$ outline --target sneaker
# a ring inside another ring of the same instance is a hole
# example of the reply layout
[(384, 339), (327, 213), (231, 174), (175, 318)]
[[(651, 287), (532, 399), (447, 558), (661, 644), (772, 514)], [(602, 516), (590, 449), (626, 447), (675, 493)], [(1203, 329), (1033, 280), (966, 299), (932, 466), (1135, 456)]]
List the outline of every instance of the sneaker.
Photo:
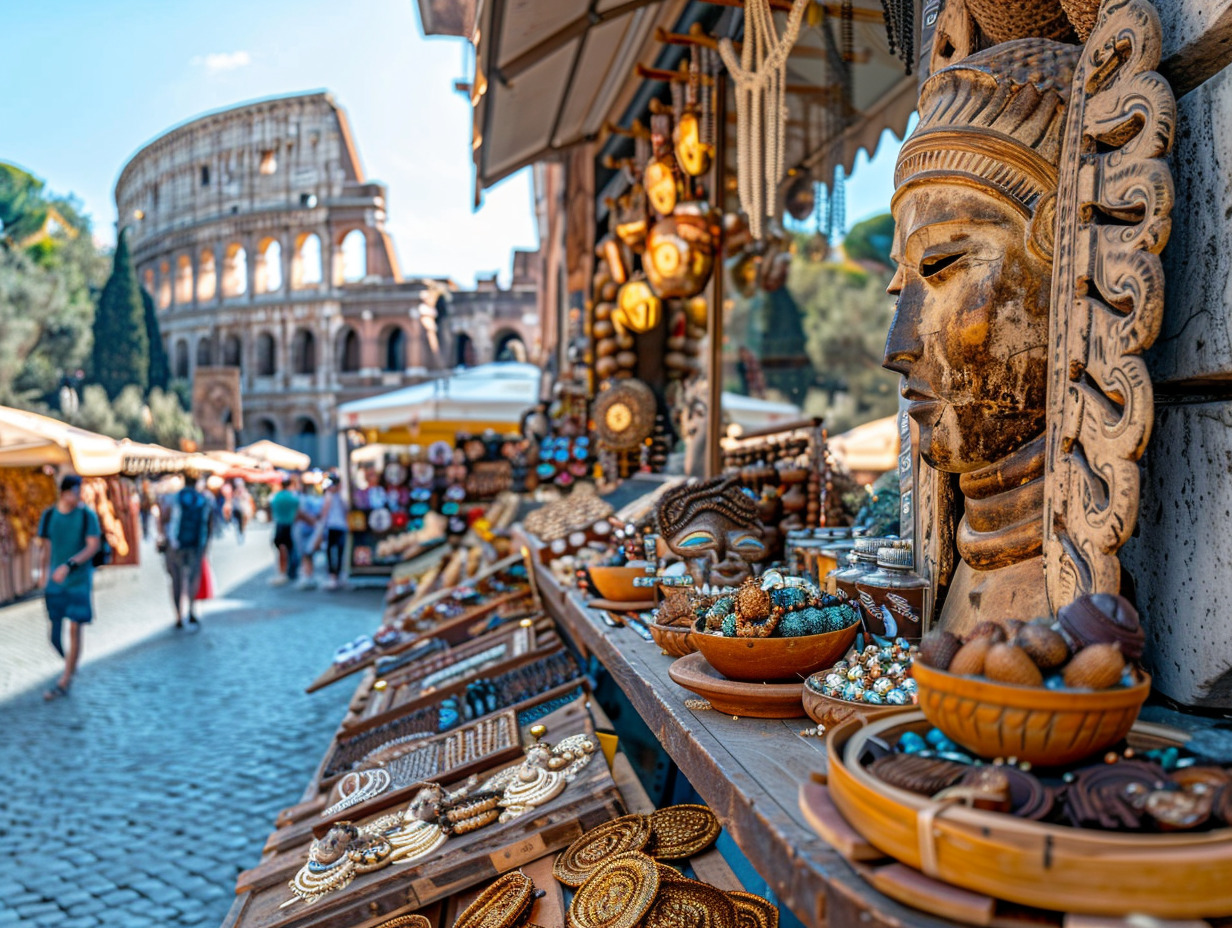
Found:
[(295, 584), (297, 590), (309, 590), (316, 589), (317, 583), (315, 579), (310, 577), (302, 577)]
[(339, 587), (338, 581), (332, 578), (323, 583), (322, 589), (332, 592), (337, 590)]
[(270, 580), (270, 586), (281, 586), (287, 584), (289, 581), (286, 575), (278, 574)]

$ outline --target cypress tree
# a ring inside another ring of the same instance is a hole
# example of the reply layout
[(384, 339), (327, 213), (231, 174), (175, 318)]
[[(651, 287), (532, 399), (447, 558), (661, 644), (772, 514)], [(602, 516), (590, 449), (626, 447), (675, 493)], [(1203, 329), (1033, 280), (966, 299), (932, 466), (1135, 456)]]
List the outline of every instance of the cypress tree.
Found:
[(154, 300), (150, 293), (143, 286), (140, 290), (144, 313), (145, 325), (149, 350), (148, 377), (148, 390), (158, 389), (166, 390), (170, 380), (170, 369), (169, 360), (162, 338)]
[(147, 335), (144, 306), (124, 231), (120, 232), (117, 243), (112, 272), (101, 293), (94, 319), (93, 380), (104, 388), (109, 398), (114, 399), (126, 385), (135, 384), (144, 389), (147, 385), (149, 368), (149, 339)]

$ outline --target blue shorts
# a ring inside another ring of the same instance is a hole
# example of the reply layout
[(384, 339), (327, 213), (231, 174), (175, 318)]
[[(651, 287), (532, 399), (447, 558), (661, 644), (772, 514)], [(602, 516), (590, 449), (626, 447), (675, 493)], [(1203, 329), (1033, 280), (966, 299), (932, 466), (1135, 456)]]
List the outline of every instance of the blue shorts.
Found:
[(91, 623), (93, 616), (90, 586), (77, 589), (48, 589), (45, 593), (45, 601), (49, 617), (53, 622), (65, 619), (81, 624)]

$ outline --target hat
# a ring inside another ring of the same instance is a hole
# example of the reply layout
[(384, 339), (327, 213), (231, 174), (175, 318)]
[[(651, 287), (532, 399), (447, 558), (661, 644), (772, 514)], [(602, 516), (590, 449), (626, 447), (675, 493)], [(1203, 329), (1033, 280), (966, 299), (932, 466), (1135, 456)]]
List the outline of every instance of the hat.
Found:
[(60, 492), (63, 493), (79, 489), (82, 484), (82, 478), (74, 473), (63, 476), (60, 482)]
[(917, 180), (940, 180), (957, 174), (1000, 192), (1031, 214), (1045, 195), (1056, 191), (1072, 78), (1082, 47), (1034, 38), (1008, 42), (975, 54), (930, 76), (920, 93), (918, 127), (902, 147), (895, 170), (896, 191)]

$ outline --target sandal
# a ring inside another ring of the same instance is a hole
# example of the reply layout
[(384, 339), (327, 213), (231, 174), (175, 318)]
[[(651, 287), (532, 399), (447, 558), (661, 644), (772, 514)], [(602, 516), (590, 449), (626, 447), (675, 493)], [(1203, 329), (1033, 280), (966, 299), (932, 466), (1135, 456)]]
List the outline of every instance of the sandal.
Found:
[(58, 683), (51, 688), (44, 692), (43, 697), (45, 701), (52, 701), (58, 698), (69, 696), (69, 690)]

